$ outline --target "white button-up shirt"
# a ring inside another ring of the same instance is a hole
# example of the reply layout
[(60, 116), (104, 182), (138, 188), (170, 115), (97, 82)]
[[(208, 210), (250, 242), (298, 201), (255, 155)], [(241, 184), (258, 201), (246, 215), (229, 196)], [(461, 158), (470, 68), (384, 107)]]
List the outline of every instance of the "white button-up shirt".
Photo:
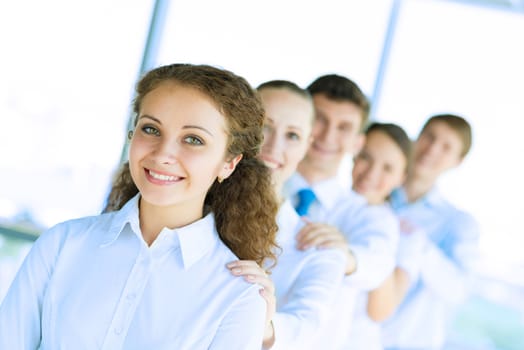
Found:
[[(380, 323), (373, 320), (369, 317), (367, 309), (368, 303), (368, 291), (359, 292), (356, 302), (355, 312), (347, 344), (344, 348), (346, 350), (382, 350), (381, 325)], [(400, 227), (397, 217), (388, 204), (378, 206), (382, 212), (383, 218), (389, 222), (396, 222), (397, 226)]]
[(478, 256), (478, 248), (479, 226), (471, 215), (457, 209), (442, 197), (436, 188), (417, 201), (409, 204), (405, 191), (401, 188), (393, 191), (390, 202), (392, 207), (399, 217), (407, 221), (416, 228), (425, 232), (426, 241), (422, 255), (419, 279), (414, 282), (406, 297), (393, 316), (383, 324), (383, 340), (386, 348), (440, 349), (445, 341), (447, 327), (454, 307), (464, 301), (468, 293), (468, 278), (471, 266)]
[(172, 230), (164, 229), (149, 248), (144, 241), (139, 227), (138, 194), (119, 211), (65, 222), (45, 231), (34, 244), (11, 286), (0, 308), (0, 349), (131, 349), (260, 349), (263, 335), (266, 306), (258, 287), (230, 274), (225, 264), (238, 258), (219, 240), (212, 213), (185, 227)]
[(346, 262), (345, 256), (337, 249), (318, 250), (314, 248), (302, 252), (296, 248), (296, 234), (305, 224), (287, 200), (280, 209), (278, 217), (279, 230), (278, 235), (278, 243), (282, 250), (271, 276), (276, 288), (277, 311), (273, 318), (273, 323), (275, 331), (275, 343), (271, 350), (296, 350), (314, 349), (312, 340), (316, 339), (319, 328), (324, 327), (334, 303), (337, 292), (343, 281)]
[(330, 179), (309, 185), (303, 177), (296, 173), (288, 181), (285, 186), (285, 192), (293, 203), (297, 201), (296, 193), (302, 188), (311, 187), (317, 198), (311, 206), (307, 216), (310, 221), (329, 224), (338, 228), (345, 236), (357, 261), (357, 268), (355, 272), (344, 279), (343, 286), (339, 292), (336, 301), (336, 306), (332, 311), (331, 320), (328, 327), (322, 331), (321, 341), (317, 346), (332, 349), (340, 349), (349, 342), (349, 334), (354, 312), (356, 298), (360, 291), (368, 291), (378, 287), (393, 270), (395, 265), (396, 251), (399, 235), (399, 229), (397, 219), (389, 215), (384, 215), (384, 208), (377, 206), (369, 206), (365, 198), (352, 191), (348, 191), (342, 187), (336, 178)]

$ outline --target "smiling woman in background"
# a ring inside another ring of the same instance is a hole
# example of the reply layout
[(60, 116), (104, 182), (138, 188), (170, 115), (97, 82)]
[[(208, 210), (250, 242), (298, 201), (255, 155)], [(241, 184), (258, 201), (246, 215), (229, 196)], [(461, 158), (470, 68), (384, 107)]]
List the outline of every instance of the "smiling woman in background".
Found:
[(264, 349), (305, 350), (314, 348), (319, 335), (318, 329), (325, 327), (328, 320), (329, 312), (333, 307), (335, 299), (343, 281), (346, 264), (346, 255), (337, 249), (318, 249), (298, 250), (295, 238), (298, 233), (308, 222), (301, 218), (283, 192), (284, 184), (296, 170), (297, 166), (305, 155), (312, 140), (311, 134), (314, 117), (314, 106), (310, 94), (290, 81), (274, 80), (261, 84), (258, 88), (266, 113), (264, 140), (260, 157), (271, 170), (274, 187), (281, 200), (278, 216), (279, 231), (277, 237), (281, 252), (278, 258), (278, 263), (273, 270), (270, 279), (252, 262), (240, 261), (231, 266), (233, 273), (240, 276), (245, 276), (252, 282), (264, 285), (264, 295), (268, 304), (274, 307), (269, 312), (263, 345)]
[[(392, 221), (400, 223), (388, 203), (388, 199), (392, 191), (403, 184), (406, 178), (411, 158), (412, 143), (405, 131), (398, 125), (390, 123), (373, 123), (365, 130), (366, 138), (363, 148), (355, 157), (352, 172), (352, 187), (354, 191), (364, 196), (370, 205), (384, 208), (383, 214), (391, 217)], [(359, 294), (352, 327), (349, 338), (348, 349), (358, 350), (362, 349), (371, 350), (382, 350), (381, 331), (378, 321), (382, 321), (391, 315), (403, 299), (409, 287), (410, 279), (416, 279), (415, 272), (420, 262), (416, 257), (421, 253), (421, 245), (420, 232), (414, 232), (407, 234), (401, 231), (397, 255), (397, 265), (390, 276), (377, 288), (366, 293)]]
[(146, 74), (137, 85), (137, 96), (134, 102), (135, 128), (130, 135), (129, 162), (123, 168), (115, 182), (105, 214), (68, 221), (54, 226), (39, 237), (22, 266), (0, 308), (0, 349), (236, 349), (258, 349), (262, 341), (266, 308), (257, 287), (231, 275), (226, 267), (227, 263), (238, 258), (252, 260), (262, 264), (269, 258), (274, 258), (277, 202), (272, 189), (268, 169), (257, 159), (263, 136), (264, 112), (257, 95), (244, 79), (230, 72), (207, 66), (175, 64), (155, 69)]

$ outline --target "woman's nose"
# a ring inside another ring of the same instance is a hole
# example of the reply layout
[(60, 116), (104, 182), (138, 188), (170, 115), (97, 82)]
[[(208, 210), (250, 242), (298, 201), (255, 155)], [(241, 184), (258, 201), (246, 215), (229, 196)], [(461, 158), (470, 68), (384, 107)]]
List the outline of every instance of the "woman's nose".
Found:
[(180, 150), (179, 144), (174, 140), (165, 139), (160, 141), (156, 146), (153, 153), (155, 158), (158, 163), (165, 164), (172, 164), (176, 162), (179, 154)]

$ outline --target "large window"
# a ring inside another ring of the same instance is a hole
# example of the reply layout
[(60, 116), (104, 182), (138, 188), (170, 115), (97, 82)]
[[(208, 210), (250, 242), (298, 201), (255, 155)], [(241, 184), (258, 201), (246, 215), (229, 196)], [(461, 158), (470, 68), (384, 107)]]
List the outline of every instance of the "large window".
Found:
[(0, 66), (0, 171), (0, 301), (32, 242), (30, 234), (37, 234), (43, 229), (69, 218), (98, 214), (101, 210), (109, 187), (112, 174), (119, 162), (126, 130), (133, 85), (137, 77), (152, 9), (152, 1), (98, 0), (83, 2), (59, 0), (0, 1), (0, 11), (2, 55)]
[(243, 76), (255, 85), (270, 79), (290, 79), (301, 85), (307, 84), (321, 74), (334, 72), (346, 75), (359, 82), (364, 90), (371, 92), (375, 80), (392, 0), (364, 1), (342, 1), (338, 0), (312, 1), (293, 0), (289, 1), (270, 0), (261, 2), (235, 0), (217, 1), (198, 0), (171, 2), (157, 63), (185, 62), (206, 63), (221, 66)]
[[(474, 144), (471, 153), (460, 168), (447, 174), (440, 185), (446, 195), (460, 207), (473, 213), (482, 225), (481, 249), (487, 258), (514, 265), (524, 264), (520, 250), (524, 240), (519, 231), (519, 199), (524, 197), (524, 188), (519, 181), (524, 173), (517, 165), (518, 151), (524, 149), (523, 138), (518, 136), (524, 125), (521, 117), (524, 113), (521, 83), (524, 79), (524, 47), (518, 43), (524, 35), (524, 14), (502, 7), (473, 6), (474, 1), (411, 0), (399, 1), (357, 2), (325, 1), (321, 3), (294, 1), (270, 1), (255, 3), (236, 0), (217, 2), (201, 0), (173, 2), (169, 9), (156, 64), (175, 62), (207, 63), (222, 66), (242, 75), (255, 85), (265, 80), (279, 78), (292, 80), (304, 86), (321, 74), (332, 72), (343, 74), (355, 80), (374, 101), (373, 115), (376, 119), (396, 122), (405, 127), (412, 137), (416, 137), (424, 121), (434, 113), (451, 112), (465, 116), (472, 124), (474, 131)], [(395, 10), (389, 49), (384, 46), (392, 7), (396, 3)], [(385, 73), (377, 78), (378, 71)]]
[(524, 189), (519, 180), (524, 174), (518, 165), (519, 151), (524, 149), (524, 138), (518, 136), (524, 126), (522, 119), (524, 108), (521, 83), (524, 79), (524, 48), (519, 44), (524, 35), (524, 15), (511, 10), (509, 3), (493, 2), (494, 6), (480, 6), (491, 2), (429, 0), (328, 2), (270, 1), (259, 3), (232, 0), (217, 2), (200, 0), (171, 3), (156, 63), (182, 62), (207, 63), (222, 66), (244, 76), (255, 85), (270, 79), (280, 78), (292, 80), (304, 86), (323, 73), (339, 73), (354, 79), (374, 101), (373, 117), (379, 120), (396, 122), (405, 127), (414, 139), (425, 120), (433, 114), (447, 112), (464, 115), (474, 128), (474, 143), (471, 153), (461, 167), (446, 174), (438, 186), (449, 199), (475, 216), (481, 227), (479, 278), (475, 283), (476, 294), (460, 311), (451, 327), (450, 348), (512, 349), (524, 343), (523, 337), (516, 337), (524, 328), (524, 321), (518, 316), (524, 313), (524, 262), (521, 251), (524, 242), (518, 214)]
[(524, 237), (520, 226), (521, 200), (524, 196), (524, 187), (521, 180), (524, 176), (524, 171), (519, 162), (524, 145), (524, 139), (521, 135), (524, 128), (524, 106), (522, 82), (524, 78), (524, 46), (518, 44), (524, 36), (524, 14), (473, 6), (449, 1), (412, 1), (403, 1), (398, 19), (390, 57), (384, 78), (384, 83), (378, 105), (377, 118), (395, 121), (406, 127), (414, 138), (417, 134), (425, 119), (433, 114), (444, 112), (457, 113), (464, 116), (471, 122), (474, 133), (474, 142), (471, 153), (460, 168), (447, 174), (441, 184), (441, 188), (454, 203), (474, 214), (481, 224), (482, 231), (481, 242), (482, 253), (493, 263), (506, 263), (516, 266), (506, 278), (524, 281), (524, 261), (521, 248), (524, 244)]
[(87, 2), (73, 2), (64, 0), (3, 1), (1, 7), (3, 31), (0, 89), (0, 118), (2, 126), (0, 141), (0, 170), (2, 177), (0, 188), (0, 219), (15, 221), (32, 221), (39, 227), (47, 227), (65, 219), (99, 213), (106, 195), (112, 174), (119, 161), (125, 132), (133, 86), (138, 73), (151, 13), (152, 1), (113, 1), (95, 0)]
[(518, 43), (524, 38), (524, 14), (490, 7), (479, 7), (459, 2), (443, 1), (411, 1), (402, 1), (385, 70), (381, 92), (376, 101), (376, 115), (378, 119), (393, 121), (405, 126), (411, 136), (416, 137), (425, 119), (436, 113), (449, 112), (465, 116), (472, 123), (474, 140), (472, 150), (461, 167), (446, 174), (440, 183), (440, 188), (450, 200), (476, 217), (481, 226), (480, 249), (483, 257), (478, 266), (480, 278), (475, 285), (476, 294), (460, 311), (453, 325), (450, 342), (456, 342), (456, 348), (517, 349), (524, 346), (524, 257), (522, 250), (524, 239), (520, 216), (524, 194), (524, 170), (519, 164), (524, 146), (524, 139), (521, 134), (524, 129), (524, 105), (522, 83), (524, 79), (524, 47)]
[[(231, 0), (158, 1), (96, 0), (85, 2), (24, 0), (0, 2), (0, 20), (2, 28), (2, 60), (0, 66), (0, 120), (3, 126), (0, 138), (0, 228), (8, 227), (9, 236), (0, 234), (0, 283), (10, 277), (27, 250), (27, 241), (16, 239), (12, 233), (29, 231), (35, 233), (65, 219), (99, 213), (108, 191), (112, 174), (121, 158), (135, 82), (139, 72), (154, 3), (159, 3), (166, 12), (156, 18), (161, 23), (146, 67), (175, 62), (205, 63), (223, 67), (243, 76), (254, 85), (270, 79), (288, 79), (305, 86), (322, 73), (338, 73), (355, 80), (373, 100), (373, 118), (399, 123), (415, 138), (426, 118), (436, 113), (451, 112), (466, 116), (474, 127), (474, 145), (463, 165), (445, 176), (439, 185), (446, 196), (478, 219), (482, 232), (480, 245), (482, 256), (479, 266), (478, 297), (465, 305), (453, 326), (453, 348), (513, 349), (524, 344), (523, 337), (513, 338), (524, 331), (524, 260), (521, 250), (524, 243), (519, 217), (524, 188), (521, 182), (524, 172), (518, 164), (524, 145), (523, 128), (524, 105), (522, 83), (524, 79), (524, 13), (510, 10), (515, 1), (378, 0), (374, 1), (253, 1)], [(349, 180), (349, 172), (344, 168), (341, 175)], [(476, 4), (497, 4), (488, 8)]]

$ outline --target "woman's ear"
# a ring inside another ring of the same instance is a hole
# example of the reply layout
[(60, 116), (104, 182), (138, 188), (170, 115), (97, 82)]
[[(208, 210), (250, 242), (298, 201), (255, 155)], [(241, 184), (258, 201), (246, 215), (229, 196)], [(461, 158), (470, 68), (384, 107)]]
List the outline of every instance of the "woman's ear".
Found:
[(222, 181), (227, 178), (231, 175), (242, 158), (244, 156), (241, 154), (239, 154), (224, 163), (224, 165), (220, 172), (218, 176), (218, 178), (222, 180)]

